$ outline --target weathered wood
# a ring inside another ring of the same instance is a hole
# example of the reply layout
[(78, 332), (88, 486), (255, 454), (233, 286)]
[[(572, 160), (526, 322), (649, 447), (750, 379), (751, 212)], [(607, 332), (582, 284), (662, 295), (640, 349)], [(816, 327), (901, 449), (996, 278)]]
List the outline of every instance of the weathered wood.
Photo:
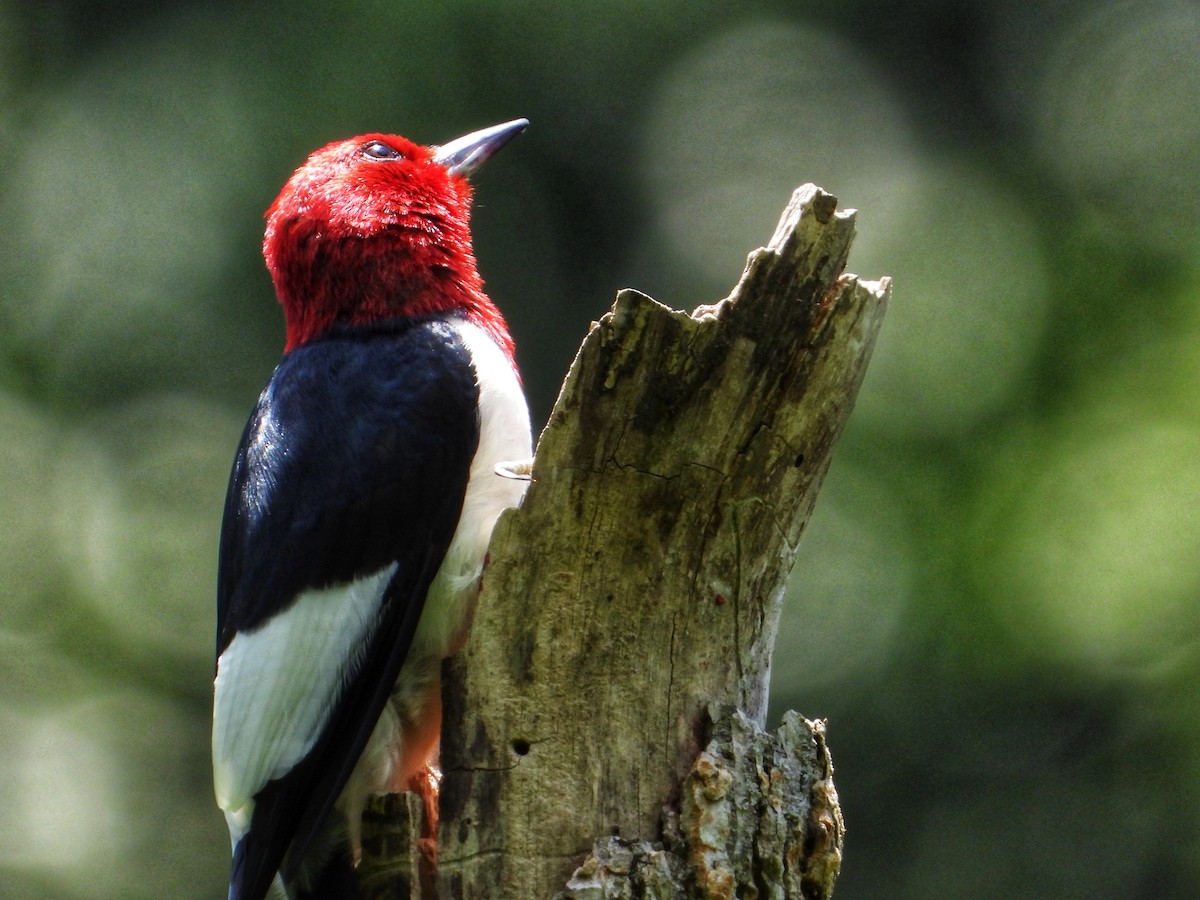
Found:
[(665, 817), (662, 842), (630, 842), (614, 836), (600, 839), (556, 900), (729, 900), (752, 897), (827, 900), (840, 868), (843, 824), (832, 779), (832, 765), (824, 738), (824, 725), (787, 712), (779, 729), (771, 735), (737, 712), (716, 723), (713, 740), (695, 761), (684, 781), (678, 815), (671, 809)]
[(433, 896), (432, 892), (423, 888), (431, 887), (431, 861), (426, 837), (425, 805), (417, 793), (411, 791), (375, 798), (364, 813), (362, 824), (363, 863), (358, 874), (359, 887), (367, 898), (407, 898), (414, 900)]
[[(854, 212), (836, 210), (836, 198), (809, 184), (796, 192), (768, 247), (754, 252), (731, 297), (688, 314), (673, 311), (634, 291), (625, 291), (585, 338), (538, 445), (532, 484), (521, 508), (505, 514), (496, 528), (476, 621), (465, 649), (447, 663), (443, 729), (439, 893), (444, 898), (554, 897), (590, 855), (596, 838), (619, 837), (626, 847), (663, 842), (686, 799), (680, 789), (712, 736), (709, 710), (740, 711), (756, 729), (764, 723), (773, 646), (783, 593), (800, 537), (861, 381), (885, 310), (890, 285), (841, 276), (854, 231)], [(694, 858), (682, 876), (665, 856), (658, 881), (696, 877)]]

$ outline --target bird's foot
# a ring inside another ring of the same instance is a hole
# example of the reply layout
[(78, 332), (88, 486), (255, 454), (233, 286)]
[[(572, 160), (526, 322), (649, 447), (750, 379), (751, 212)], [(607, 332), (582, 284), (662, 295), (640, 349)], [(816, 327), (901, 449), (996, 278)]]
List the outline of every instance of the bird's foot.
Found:
[(503, 477), (516, 480), (530, 481), (532, 476), (534, 457), (522, 460), (506, 461), (497, 463), (494, 469), (495, 473)]

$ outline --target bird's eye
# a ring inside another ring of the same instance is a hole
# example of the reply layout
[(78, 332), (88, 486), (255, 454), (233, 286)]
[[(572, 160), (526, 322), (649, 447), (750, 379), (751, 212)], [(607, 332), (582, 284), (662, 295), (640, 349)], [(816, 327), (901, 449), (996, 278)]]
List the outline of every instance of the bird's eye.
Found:
[(361, 149), (361, 155), (365, 158), (377, 160), (391, 160), (401, 158), (401, 153), (390, 145), (380, 141), (372, 141), (365, 144)]

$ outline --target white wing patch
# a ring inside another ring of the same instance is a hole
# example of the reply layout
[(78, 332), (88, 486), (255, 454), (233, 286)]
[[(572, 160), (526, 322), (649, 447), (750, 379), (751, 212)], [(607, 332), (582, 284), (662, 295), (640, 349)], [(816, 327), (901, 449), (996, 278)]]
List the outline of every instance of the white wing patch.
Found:
[(283, 776), (309, 752), (320, 735), (342, 687), (357, 667), (377, 622), (381, 594), (398, 567), (394, 564), (352, 583), (303, 592), (291, 606), (254, 631), (237, 634), (219, 658), (215, 683), (213, 738), (214, 785), (219, 807), (224, 810), (234, 846), (248, 830), (254, 806), (253, 797), (269, 780)]

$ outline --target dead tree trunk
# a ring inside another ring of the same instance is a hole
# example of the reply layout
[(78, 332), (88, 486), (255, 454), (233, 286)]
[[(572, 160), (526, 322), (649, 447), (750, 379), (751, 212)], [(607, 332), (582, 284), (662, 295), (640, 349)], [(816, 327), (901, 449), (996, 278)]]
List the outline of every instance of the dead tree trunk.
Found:
[(378, 805), (368, 829), (362, 881), (371, 895), (463, 898), (828, 897), (840, 863), (842, 827), (822, 725), (789, 715), (775, 735), (763, 733), (771, 659), (784, 589), (804, 526), (864, 374), (889, 295), (889, 281), (867, 282), (842, 274), (854, 230), (854, 211), (836, 211), (836, 198), (809, 184), (796, 191), (768, 247), (752, 253), (740, 282), (728, 298), (687, 315), (627, 289), (588, 332), (537, 447), (532, 484), (521, 508), (503, 516), (494, 535), (478, 613), (467, 647), (447, 664), (437, 884), (416, 884), (411, 820), (420, 807), (403, 797)]

